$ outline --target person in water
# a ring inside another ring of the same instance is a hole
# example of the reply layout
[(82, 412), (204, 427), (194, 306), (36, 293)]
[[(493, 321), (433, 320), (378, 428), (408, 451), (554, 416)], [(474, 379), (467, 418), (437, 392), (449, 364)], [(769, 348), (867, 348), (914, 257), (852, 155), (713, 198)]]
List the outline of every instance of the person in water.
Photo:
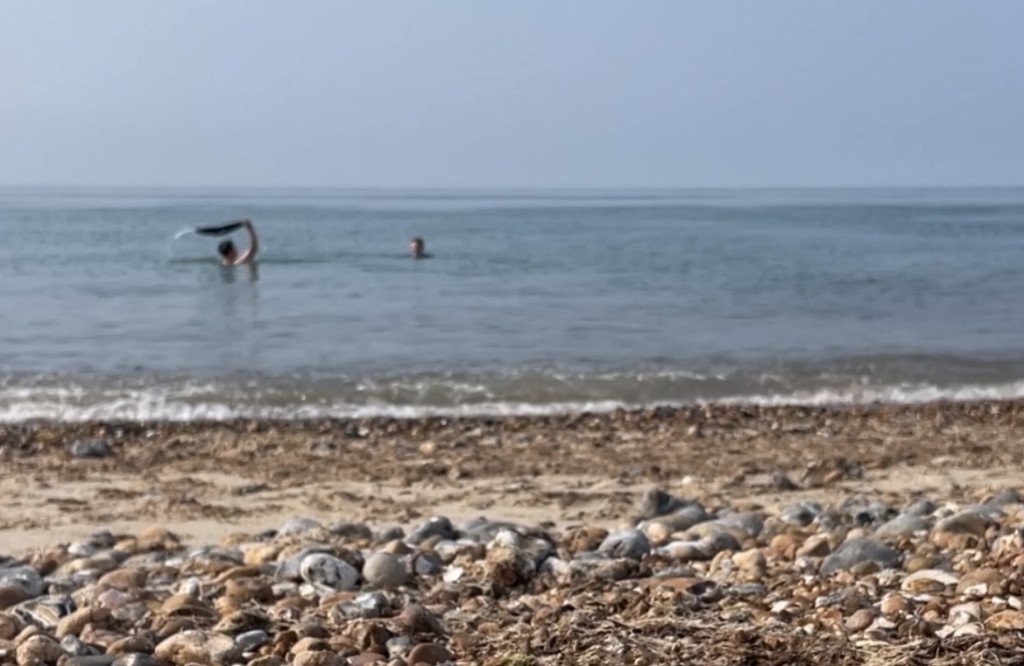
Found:
[(410, 250), (411, 256), (415, 259), (429, 258), (431, 256), (425, 252), (425, 245), (422, 237), (414, 237), (410, 242)]
[(250, 220), (243, 220), (242, 224), (249, 236), (249, 245), (245, 252), (239, 255), (237, 248), (231, 240), (225, 240), (218, 245), (218, 252), (221, 258), (223, 265), (228, 266), (238, 265), (250, 263), (254, 261), (258, 251), (258, 237)]

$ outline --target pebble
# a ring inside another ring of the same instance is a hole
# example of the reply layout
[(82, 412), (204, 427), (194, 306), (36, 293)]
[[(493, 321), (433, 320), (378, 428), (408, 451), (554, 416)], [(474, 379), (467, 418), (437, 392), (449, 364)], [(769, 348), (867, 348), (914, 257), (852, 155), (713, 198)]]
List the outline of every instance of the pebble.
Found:
[(81, 439), (73, 442), (69, 448), (70, 453), (73, 458), (81, 459), (92, 458), (97, 459), (109, 457), (114, 452), (108, 443), (102, 440), (94, 439)]
[(421, 544), (429, 539), (436, 538), (454, 540), (459, 538), (452, 524), (448, 518), (444, 517), (434, 517), (429, 520), (415, 529), (405, 540), (409, 543), (415, 545)]
[(794, 554), (798, 557), (810, 557), (819, 558), (827, 556), (831, 553), (831, 546), (827, 535), (813, 535), (803, 542)]
[(801, 527), (805, 527), (811, 524), (822, 512), (820, 505), (813, 503), (800, 503), (789, 507), (780, 513), (779, 518), (785, 523)]
[(899, 563), (900, 553), (892, 547), (877, 541), (865, 538), (854, 538), (846, 541), (839, 546), (836, 551), (823, 560), (820, 571), (822, 575), (830, 575), (840, 571), (853, 569), (859, 565), (870, 562), (882, 568), (894, 567)]
[(299, 571), (301, 578), (308, 583), (323, 585), (336, 590), (355, 590), (360, 572), (347, 562), (334, 556), (322, 553), (314, 553), (306, 556), (301, 560)]
[(683, 507), (671, 513), (659, 516), (650, 522), (656, 524), (665, 526), (670, 532), (685, 531), (697, 525), (710, 519), (704, 507), (698, 503), (694, 503)]
[(877, 612), (872, 608), (861, 608), (853, 613), (851, 616), (847, 618), (844, 624), (847, 631), (854, 633), (862, 632), (872, 625), (877, 616)]
[(59, 644), (50, 637), (42, 635), (33, 635), (24, 640), (19, 642), (16, 652), (16, 661), (19, 666), (36, 666), (40, 664), (53, 664), (64, 654)]
[(240, 634), (235, 637), (235, 642), (243, 652), (250, 652), (270, 642), (270, 637), (264, 630), (256, 630), (248, 631)]
[(911, 514), (904, 513), (882, 524), (875, 530), (874, 535), (877, 538), (898, 538), (909, 537), (919, 532), (927, 531), (929, 525), (920, 516)]
[(336, 653), (326, 650), (304, 652), (295, 656), (291, 663), (295, 666), (344, 666), (344, 663)]
[[(36, 554), (23, 562), (0, 556), (0, 663), (76, 666), (143, 666), (201, 664), (340, 666), (375, 663), (434, 664), (476, 659), (478, 649), (507, 635), (529, 649), (557, 650), (556, 632), (588, 631), (610, 614), (627, 624), (692, 614), (769, 635), (780, 630), (807, 635), (851, 634), (850, 640), (897, 642), (936, 636), (949, 638), (1024, 631), (1024, 592), (1018, 570), (1024, 566), (1015, 495), (1000, 493), (983, 505), (949, 502), (940, 509), (920, 499), (893, 518), (890, 506), (903, 506), (895, 493), (882, 501), (856, 496), (839, 503), (800, 503), (781, 509), (746, 502), (731, 507), (720, 499), (685, 500), (650, 490), (631, 511), (625, 506), (619, 516), (658, 515), (624, 522), (610, 532), (597, 526), (536, 527), (480, 518), (455, 528), (446, 517), (433, 517), (407, 536), (352, 522), (326, 530), (313, 519), (295, 518), (276, 531), (234, 536), (220, 544), (187, 549), (167, 530), (155, 529), (127, 539), (105, 534)], [(633, 664), (613, 641), (633, 640), (643, 633), (610, 631), (600, 654), (616, 654)], [(935, 539), (940, 534), (971, 537), (966, 541)]]
[(377, 588), (391, 589), (399, 587), (406, 582), (407, 575), (405, 569), (397, 557), (389, 553), (380, 552), (374, 554), (367, 558), (364, 564), (362, 573), (367, 583)]
[(879, 607), (883, 615), (889, 617), (910, 611), (911, 606), (910, 602), (903, 596), (899, 594), (889, 594), (880, 603)]
[(115, 659), (111, 666), (164, 666), (163, 662), (147, 654), (126, 654)]
[(16, 586), (22, 590), (29, 599), (37, 597), (41, 595), (43, 591), (43, 580), (39, 573), (31, 567), (25, 566), (13, 566), (15, 567), (0, 568), (0, 584), (11, 586)]
[(767, 573), (767, 561), (763, 553), (758, 549), (752, 549), (735, 553), (732, 557), (732, 562), (740, 573), (741, 579), (748, 582), (756, 582), (762, 580)]
[(321, 523), (313, 519), (301, 517), (296, 517), (289, 520), (278, 530), (276, 535), (278, 538), (290, 536), (299, 535), (316, 530), (323, 530), (324, 528)]
[(1005, 610), (992, 614), (985, 622), (985, 627), (994, 631), (1019, 631), (1024, 630), (1024, 612), (1017, 610)]
[(673, 513), (687, 506), (688, 503), (681, 499), (675, 497), (663, 490), (658, 488), (654, 488), (645, 492), (641, 499), (638, 520), (649, 520)]
[(739, 530), (749, 537), (756, 537), (760, 535), (764, 528), (764, 521), (757, 513), (751, 512), (740, 512), (736, 513), (731, 513), (716, 520), (714, 523), (717, 529), (726, 530)]
[(934, 528), (935, 535), (950, 534), (967, 534), (982, 537), (992, 521), (988, 516), (978, 511), (965, 511), (946, 518), (937, 522)]
[(411, 649), (406, 660), (410, 665), (426, 664), (431, 666), (444, 663), (452, 660), (452, 655), (447, 649), (440, 645), (429, 643), (426, 643), (417, 645)]
[(626, 558), (634, 560), (641, 560), (651, 552), (651, 547), (647, 537), (638, 529), (628, 529), (610, 533), (599, 546), (598, 552), (613, 558)]
[(238, 659), (241, 655), (242, 651), (229, 636), (198, 630), (186, 630), (169, 637), (157, 645), (154, 651), (154, 656), (164, 661), (180, 666), (186, 666), (194, 662), (203, 663), (229, 663)]
[(927, 594), (940, 593), (947, 587), (956, 586), (959, 581), (958, 577), (948, 572), (934, 569), (924, 569), (908, 575), (901, 584), (901, 590), (915, 594)]
[(905, 509), (901, 512), (903, 516), (911, 516), (923, 518), (929, 516), (935, 512), (938, 507), (935, 503), (928, 499), (918, 499), (907, 505)]
[(63, 666), (111, 666), (118, 661), (118, 657), (114, 655), (73, 655), (68, 652), (69, 656), (63, 660)]

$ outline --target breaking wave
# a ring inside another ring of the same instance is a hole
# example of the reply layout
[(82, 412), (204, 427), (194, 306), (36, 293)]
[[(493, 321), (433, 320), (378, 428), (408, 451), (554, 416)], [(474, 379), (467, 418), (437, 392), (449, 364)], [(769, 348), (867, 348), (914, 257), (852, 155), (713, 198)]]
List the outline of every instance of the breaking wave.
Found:
[(84, 421), (210, 421), (252, 418), (291, 420), (326, 418), (540, 415), (586, 412), (596, 413), (658, 405), (679, 406), (705, 403), (775, 405), (845, 405), (879, 403), (901, 404), (946, 401), (1007, 400), (1024, 397), (1024, 380), (962, 382), (908, 381), (880, 381), (869, 376), (819, 372), (812, 377), (777, 372), (739, 373), (655, 372), (576, 375), (532, 372), (470, 376), (443, 375), (382, 378), (281, 378), (243, 377), (202, 380), (179, 377), (66, 377), (54, 376), (8, 377), (0, 380), (0, 423), (37, 420)]

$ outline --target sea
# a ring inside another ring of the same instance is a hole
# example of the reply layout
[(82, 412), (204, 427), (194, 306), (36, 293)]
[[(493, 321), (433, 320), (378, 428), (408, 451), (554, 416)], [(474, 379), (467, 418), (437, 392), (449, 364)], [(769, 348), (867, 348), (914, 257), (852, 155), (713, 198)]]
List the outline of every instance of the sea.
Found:
[[(1024, 397), (1024, 189), (560, 190), (450, 191), (418, 190), (16, 188), (0, 188), (0, 421), (113, 419), (130, 420), (537, 414), (696, 403), (833, 404)], [(252, 219), (262, 247), (255, 266), (220, 267), (215, 250), (218, 239), (188, 233), (192, 228), (241, 218)], [(423, 236), (430, 259), (412, 260), (407, 249), (412, 236)]]

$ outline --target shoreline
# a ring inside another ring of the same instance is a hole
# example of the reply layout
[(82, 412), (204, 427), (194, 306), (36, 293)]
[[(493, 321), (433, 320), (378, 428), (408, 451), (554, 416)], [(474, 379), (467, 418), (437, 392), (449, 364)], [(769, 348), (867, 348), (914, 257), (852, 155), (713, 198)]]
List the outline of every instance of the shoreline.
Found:
[[(1024, 424), (1024, 400), (902, 405), (776, 407), (716, 405), (541, 416), (393, 418), (168, 422), (101, 421), (81, 423), (46, 421), (0, 424), (0, 492), (22, 506), (0, 520), (0, 535), (112, 521), (125, 512), (169, 522), (269, 524), (290, 512), (354, 511), (368, 520), (408, 516), (406, 523), (438, 503), (461, 516), (480, 510), (499, 517), (522, 518), (522, 505), (537, 504), (537, 520), (599, 520), (608, 525), (628, 518), (628, 497), (652, 486), (689, 489), (735, 498), (761, 497), (772, 492), (772, 475), (786, 477), (803, 490), (826, 490), (832, 484), (914, 470), (915, 474), (961, 470), (989, 470), (1000, 476), (1024, 469), (1024, 448), (1017, 443)], [(108, 448), (102, 457), (78, 459), (70, 451), (78, 440), (99, 440)], [(913, 475), (889, 484), (907, 488)]]
[[(156, 418), (145, 419), (99, 418), (66, 420), (58, 417), (34, 417), (18, 420), (0, 421), (0, 427), (35, 426), (61, 423), (70, 426), (184, 425), (208, 427), (220, 425), (242, 425), (254, 423), (270, 423), (278, 425), (315, 423), (332, 425), (356, 423), (391, 424), (425, 423), (441, 427), (456, 423), (492, 424), (497, 421), (530, 421), (555, 425), (568, 419), (593, 418), (621, 419), (626, 418), (683, 418), (696, 422), (709, 416), (722, 416), (724, 412), (736, 412), (748, 417), (786, 416), (796, 412), (806, 414), (865, 415), (881, 413), (897, 414), (941, 410), (959, 415), (981, 408), (994, 408), (998, 411), (1024, 412), (1024, 397), (965, 399), (943, 398), (910, 402), (878, 400), (862, 402), (798, 402), (773, 404), (755, 400), (734, 399), (652, 403), (644, 405), (619, 405), (605, 409), (569, 408), (551, 413), (444, 413), (407, 416), (377, 414), (364, 416), (299, 416), (292, 418), (264, 417), (197, 418), (184, 420)], [(301, 406), (294, 409), (301, 412)]]

